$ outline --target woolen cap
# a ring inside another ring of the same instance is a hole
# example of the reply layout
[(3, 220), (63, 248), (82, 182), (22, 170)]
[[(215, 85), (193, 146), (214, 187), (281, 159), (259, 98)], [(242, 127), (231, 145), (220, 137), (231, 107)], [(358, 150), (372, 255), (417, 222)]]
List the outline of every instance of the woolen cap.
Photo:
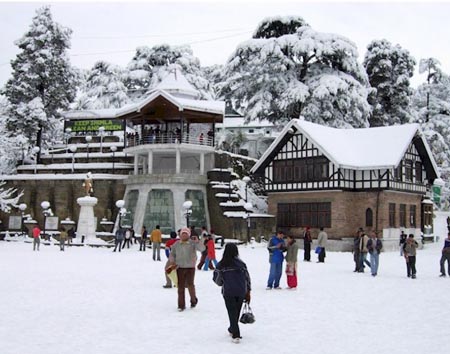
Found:
[(186, 233), (190, 238), (191, 233), (190, 229), (185, 227), (186, 228), (182, 228), (180, 232), (180, 236), (181, 235), (184, 233)]

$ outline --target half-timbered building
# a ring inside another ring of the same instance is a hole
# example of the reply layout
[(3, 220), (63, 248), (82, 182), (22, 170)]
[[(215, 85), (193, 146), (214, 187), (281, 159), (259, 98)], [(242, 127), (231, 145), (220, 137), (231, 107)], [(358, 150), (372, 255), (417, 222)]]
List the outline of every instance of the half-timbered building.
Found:
[(432, 226), (432, 204), (426, 197), (433, 182), (438, 176), (437, 167), (426, 141), (422, 135), (418, 124), (360, 129), (340, 129), (323, 126), (296, 119), (289, 123), (253, 168), (252, 173), (261, 177), (268, 195), (269, 213), (277, 216), (277, 228), (299, 235), (305, 226), (310, 226), (313, 230), (322, 227), (326, 228), (331, 239), (339, 239), (354, 236), (356, 230), (361, 226), (368, 231), (375, 230), (385, 238), (397, 239), (401, 229), (420, 236), (421, 228)]

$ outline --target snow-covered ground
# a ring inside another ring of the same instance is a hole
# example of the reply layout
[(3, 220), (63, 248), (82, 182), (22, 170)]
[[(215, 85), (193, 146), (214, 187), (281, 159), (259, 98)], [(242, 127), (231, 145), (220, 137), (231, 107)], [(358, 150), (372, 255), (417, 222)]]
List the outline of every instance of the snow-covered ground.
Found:
[[(428, 244), (417, 255), (418, 276), (417, 280), (407, 279), (404, 259), (397, 252), (383, 253), (380, 258), (379, 276), (373, 279), (368, 272), (361, 274), (353, 273), (352, 254), (329, 252), (325, 264), (299, 262), (299, 290), (265, 290), (269, 266), (266, 248), (257, 245), (253, 248), (240, 245), (241, 256), (248, 266), (252, 279), (253, 287), (251, 304), (257, 320), (253, 325), (241, 325), (242, 343), (233, 344), (227, 334), (227, 316), (219, 288), (212, 281), (212, 272), (197, 271), (196, 283), (199, 306), (181, 313), (177, 312), (176, 289), (164, 289), (163, 262), (153, 262), (150, 252), (138, 252), (137, 245), (120, 253), (112, 253), (111, 249), (74, 247), (62, 252), (55, 246), (41, 246), (41, 252), (33, 252), (31, 244), (8, 242), (0, 242), (0, 354), (52, 354), (77, 353), (114, 354), (139, 353), (152, 354), (255, 353), (259, 354), (308, 353), (358, 354), (447, 353), (450, 323), (449, 309), (450, 277), (439, 278), (439, 261), (445, 227), (445, 215), (436, 219), (436, 230), (442, 239), (436, 244)], [(284, 274), (281, 285), (287, 286)]]

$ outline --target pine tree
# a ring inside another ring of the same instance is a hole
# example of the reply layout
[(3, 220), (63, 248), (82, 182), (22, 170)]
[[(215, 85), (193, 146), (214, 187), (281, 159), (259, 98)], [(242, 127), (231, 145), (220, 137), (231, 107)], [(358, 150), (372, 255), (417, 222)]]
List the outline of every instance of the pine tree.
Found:
[(83, 86), (83, 91), (76, 100), (75, 109), (94, 109), (115, 108), (119, 108), (130, 102), (130, 101), (127, 95), (127, 90), (123, 81), (125, 71), (118, 66), (99, 60), (87, 74), (86, 80)]
[(372, 107), (372, 114), (370, 120), (370, 126), (379, 126), (408, 123), (413, 119), (414, 115), (411, 109), (411, 97), (413, 93), (409, 80), (413, 75), (416, 62), (407, 50), (403, 49), (398, 45), (393, 46), (388, 40), (374, 40), (368, 46), (363, 64), (367, 72), (370, 84), (374, 89), (371, 93), (369, 100)]
[(17, 190), (13, 188), (9, 188), (5, 190), (5, 189), (1, 188), (6, 182), (2, 181), (0, 181), (0, 210), (6, 213), (10, 212), (12, 207), (17, 207), (20, 199), (23, 195), (23, 192), (17, 193)]
[(254, 38), (239, 45), (226, 65), (222, 76), (226, 79), (221, 88), (221, 96), (227, 100), (232, 100), (236, 109), (243, 110), (248, 120), (265, 119), (275, 122), (297, 118), (301, 115), (308, 120), (333, 126), (358, 127), (367, 126), (370, 109), (367, 100), (367, 77), (362, 67), (357, 61), (357, 47), (345, 37), (333, 34), (320, 33), (314, 30), (300, 17), (276, 17), (263, 20), (256, 30)]
[[(75, 95), (75, 77), (66, 51), (70, 46), (70, 36), (72, 31), (53, 21), (49, 7), (45, 6), (37, 10), (36, 14), (29, 29), (21, 39), (17, 40), (15, 44), (19, 47), (20, 51), (16, 58), (12, 62), (13, 72), (5, 87), (4, 92), (10, 103), (10, 110), (7, 117), (6, 128), (11, 134), (22, 133), (30, 139), (35, 141), (36, 146), (41, 146), (42, 130), (49, 138), (54, 136), (54, 131), (60, 111), (68, 108)], [(28, 118), (30, 112), (40, 120), (36, 123)], [(37, 112), (31, 112), (36, 108)], [(17, 127), (21, 128), (17, 132)]]
[(125, 82), (130, 97), (134, 100), (142, 99), (148, 91), (155, 87), (168, 74), (170, 69), (175, 65), (179, 67), (186, 78), (200, 93), (202, 98), (207, 99), (211, 99), (213, 95), (213, 89), (208, 81), (204, 78), (198, 58), (194, 57), (192, 50), (189, 46), (179, 46), (157, 45), (151, 48), (145, 46), (137, 48), (136, 54), (128, 65), (128, 73)]

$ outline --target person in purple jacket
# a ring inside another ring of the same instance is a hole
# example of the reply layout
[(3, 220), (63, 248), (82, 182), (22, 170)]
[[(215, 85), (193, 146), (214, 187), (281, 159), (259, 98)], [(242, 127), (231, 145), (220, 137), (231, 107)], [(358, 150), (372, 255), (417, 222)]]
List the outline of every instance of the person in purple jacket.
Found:
[(440, 265), (441, 277), (445, 277), (446, 276), (445, 269), (445, 263), (447, 260), (448, 272), (449, 277), (450, 275), (450, 231), (447, 238), (444, 243), (444, 247), (442, 250), (442, 254), (440, 262)]

